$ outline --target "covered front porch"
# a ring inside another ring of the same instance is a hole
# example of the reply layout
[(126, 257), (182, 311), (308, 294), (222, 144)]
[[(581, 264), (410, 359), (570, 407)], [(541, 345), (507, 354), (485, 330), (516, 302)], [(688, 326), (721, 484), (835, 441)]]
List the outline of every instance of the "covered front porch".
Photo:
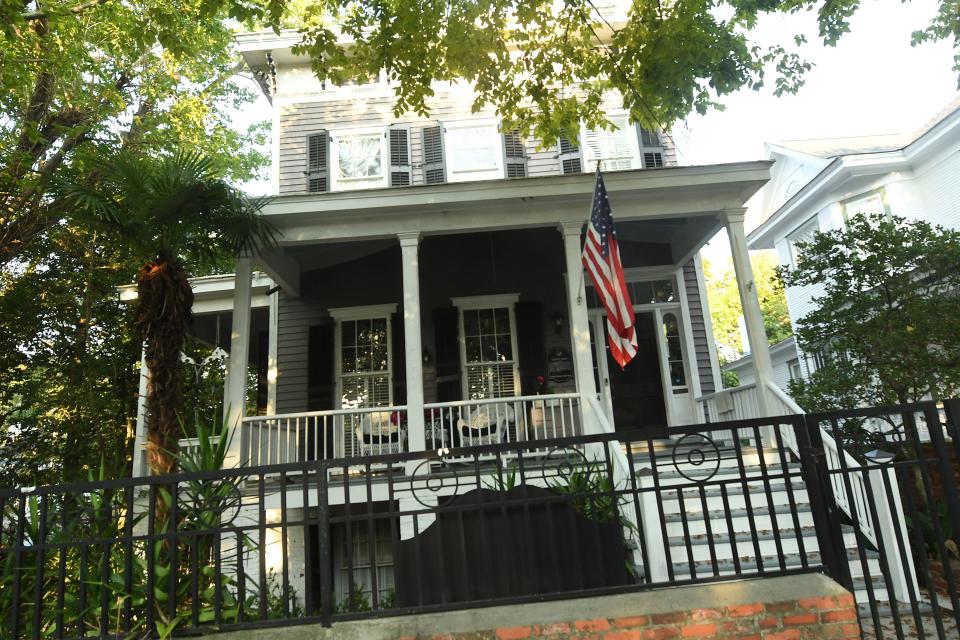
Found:
[[(641, 428), (658, 430), (707, 420), (701, 400), (720, 390), (697, 251), (721, 228), (728, 228), (754, 353), (765, 352), (765, 340), (743, 236), (743, 203), (767, 179), (768, 163), (610, 173), (606, 178), (637, 321), (640, 354), (622, 371), (607, 355), (604, 314), (580, 268), (582, 235), (593, 189), (593, 176), (561, 176), (483, 183), (280, 198), (266, 210), (282, 233), (280, 248), (238, 260), (234, 286), (231, 356), (226, 395), (230, 423), (238, 432), (231, 454), (235, 463), (257, 465), (505, 443)], [(267, 414), (249, 417), (234, 408), (244, 406), (250, 278), (255, 262), (278, 284), (270, 296)], [(755, 402), (773, 406), (760, 386)]]

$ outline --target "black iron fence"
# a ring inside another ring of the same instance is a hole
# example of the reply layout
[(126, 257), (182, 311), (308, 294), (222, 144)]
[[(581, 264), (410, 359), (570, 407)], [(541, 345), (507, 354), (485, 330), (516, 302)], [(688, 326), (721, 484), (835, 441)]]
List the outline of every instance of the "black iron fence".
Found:
[(859, 595), (864, 633), (901, 638), (910, 628), (945, 638), (957, 625), (956, 531), (960, 533), (954, 467), (947, 453), (957, 453), (957, 426), (939, 406), (929, 403), (890, 409), (778, 418), (494, 445), (455, 450), (318, 461), (0, 492), (0, 638), (163, 637), (209, 630), (321, 622), (646, 589), (672, 585), (816, 571), (826, 571)]

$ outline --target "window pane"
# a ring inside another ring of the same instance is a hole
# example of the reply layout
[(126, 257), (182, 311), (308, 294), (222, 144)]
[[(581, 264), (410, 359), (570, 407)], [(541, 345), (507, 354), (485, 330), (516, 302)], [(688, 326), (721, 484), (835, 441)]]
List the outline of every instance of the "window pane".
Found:
[(668, 360), (682, 360), (682, 354), (680, 342), (678, 337), (672, 337), (668, 339)]
[(679, 335), (679, 333), (676, 316), (673, 314), (666, 314), (663, 316), (664, 330), (665, 335), (669, 337)]
[(339, 138), (339, 146), (338, 161), (341, 180), (375, 178), (383, 175), (381, 157), (381, 134), (369, 134)]
[(367, 346), (365, 347), (357, 347), (357, 371), (367, 371), (371, 370), (371, 361), (372, 351), (371, 347)]
[(497, 351), (499, 356), (498, 360), (513, 360), (512, 349), (512, 343), (510, 335), (497, 335)]
[(465, 339), (466, 347), (466, 358), (467, 362), (479, 362), (481, 359), (481, 353), (480, 338), (476, 337), (468, 337)]
[(652, 283), (648, 282), (638, 282), (633, 284), (634, 295), (632, 300), (634, 304), (651, 304), (655, 302)]
[(387, 346), (385, 341), (374, 348), (372, 356), (373, 360), (372, 366), (373, 370), (386, 371), (389, 367)]
[(479, 323), (477, 310), (465, 310), (463, 314), (464, 332), (466, 336), (475, 336), (479, 335)]
[(365, 346), (370, 344), (370, 320), (360, 320), (356, 322), (357, 328), (357, 346)]
[(493, 314), (493, 309), (481, 309), (479, 312), (480, 332), (481, 334), (490, 335), (495, 333)]
[(447, 140), (446, 145), (448, 149), (454, 150), (449, 159), (450, 168), (454, 172), (461, 172), (491, 170), (497, 169), (501, 153), (500, 144), (500, 137), (496, 127), (487, 126), (475, 127), (454, 128), (446, 131)]
[(684, 371), (682, 362), (670, 362), (670, 374), (672, 386), (685, 386), (686, 384)]
[(352, 347), (342, 349), (342, 373), (352, 373), (356, 371), (356, 349)]
[(496, 337), (492, 335), (486, 335), (481, 337), (482, 343), (482, 359), (486, 362), (494, 362), (498, 360)]
[(509, 317), (508, 309), (504, 308), (498, 308), (494, 310), (494, 317), (496, 329), (496, 333), (501, 334), (509, 334), (510, 330)]
[(674, 301), (674, 289), (673, 282), (669, 280), (659, 280), (654, 283), (654, 302), (670, 302)]

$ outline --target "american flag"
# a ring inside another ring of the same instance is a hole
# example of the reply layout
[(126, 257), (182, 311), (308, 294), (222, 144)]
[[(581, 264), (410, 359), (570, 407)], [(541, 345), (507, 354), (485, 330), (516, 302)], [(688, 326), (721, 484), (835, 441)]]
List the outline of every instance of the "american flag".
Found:
[(637, 354), (637, 342), (633, 307), (625, 281), (611, 208), (601, 173), (598, 166), (591, 216), (583, 251), (582, 261), (607, 312), (608, 338), (611, 354), (622, 369)]

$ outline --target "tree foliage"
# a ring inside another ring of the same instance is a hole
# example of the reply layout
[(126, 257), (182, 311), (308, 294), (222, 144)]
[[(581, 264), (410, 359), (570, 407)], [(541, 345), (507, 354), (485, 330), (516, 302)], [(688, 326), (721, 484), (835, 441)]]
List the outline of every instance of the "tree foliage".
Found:
[[(742, 310), (732, 259), (728, 258), (718, 265), (704, 260), (704, 271), (714, 337), (718, 345), (721, 359), (729, 362), (739, 357), (746, 349), (741, 337), (740, 322)], [(769, 344), (776, 344), (793, 334), (783, 288), (778, 275), (776, 259), (772, 252), (756, 252), (751, 254), (751, 261), (767, 337)]]
[(918, 401), (926, 397), (949, 397), (960, 390), (960, 233), (924, 222), (876, 215), (853, 217), (844, 228), (816, 234), (810, 242), (797, 245), (802, 255), (796, 268), (781, 270), (786, 286), (822, 286), (823, 293), (813, 298), (814, 310), (796, 321), (798, 340), (804, 353), (820, 354), (823, 365), (806, 381), (794, 381), (790, 392), (806, 409), (826, 409)]

